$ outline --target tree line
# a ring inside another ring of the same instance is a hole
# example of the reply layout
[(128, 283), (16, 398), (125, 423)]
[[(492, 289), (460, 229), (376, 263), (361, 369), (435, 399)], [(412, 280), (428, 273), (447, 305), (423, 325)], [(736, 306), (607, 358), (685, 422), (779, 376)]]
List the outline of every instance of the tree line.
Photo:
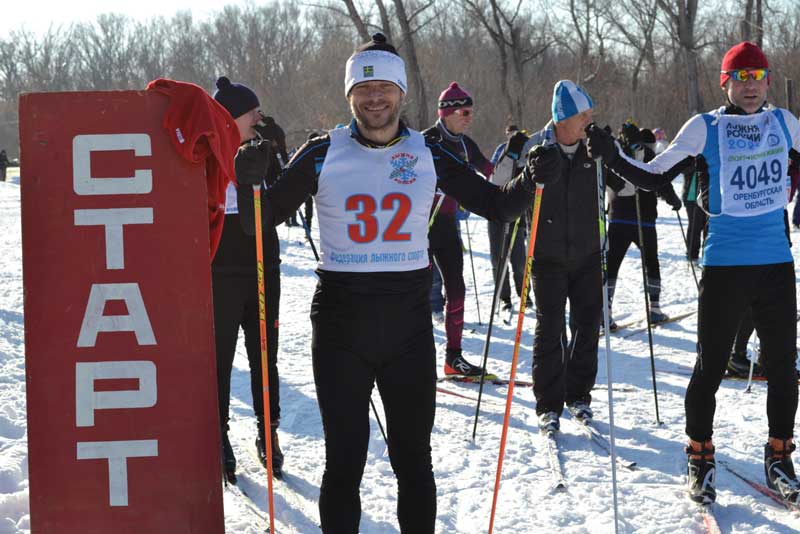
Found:
[(412, 127), (423, 129), (435, 121), (437, 96), (452, 81), (457, 81), (474, 96), (476, 116), (471, 133), (487, 153), (502, 140), (505, 127), (512, 123), (531, 130), (540, 129), (549, 118), (553, 83), (569, 77), (586, 88), (595, 102), (597, 122), (616, 128), (629, 117), (642, 126), (663, 128), (672, 136), (689, 115), (724, 103), (718, 84), (720, 60), (728, 47), (745, 38), (760, 43), (771, 61), (771, 102), (788, 106), (787, 80), (800, 80), (800, 0), (718, 0), (701, 4), (695, 0), (378, 0), (361, 2), (353, 0), (275, 0), (262, 5), (226, 6), (207, 19), (198, 20), (187, 11), (139, 22), (115, 13), (99, 14), (95, 20), (51, 28), (42, 34), (12, 28), (0, 42), (0, 144), (15, 158), (18, 154), (18, 95), (23, 92), (143, 89), (152, 78), (165, 77), (194, 82), (213, 93), (215, 79), (223, 74), (256, 90), (264, 110), (285, 128), (290, 147), (302, 143), (310, 132), (331, 128), (350, 119), (343, 92), (344, 64), (354, 48), (378, 30), (386, 34), (405, 59), (410, 84), (403, 115)]

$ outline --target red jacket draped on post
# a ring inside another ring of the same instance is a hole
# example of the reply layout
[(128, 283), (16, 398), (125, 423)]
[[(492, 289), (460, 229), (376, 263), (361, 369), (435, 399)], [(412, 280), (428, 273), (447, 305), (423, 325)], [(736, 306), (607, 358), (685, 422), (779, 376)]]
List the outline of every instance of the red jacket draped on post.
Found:
[(237, 125), (227, 110), (210, 96), (203, 88), (191, 83), (170, 80), (161, 78), (150, 82), (147, 87), (147, 91), (154, 91), (167, 95), (170, 100), (164, 119), (163, 125), (176, 151), (185, 159), (193, 163), (205, 163), (206, 171), (209, 217), (210, 245), (210, 258), (214, 257), (220, 240), (224, 221), (226, 194), (228, 183), (235, 180), (234, 157), (240, 143), (240, 135)]

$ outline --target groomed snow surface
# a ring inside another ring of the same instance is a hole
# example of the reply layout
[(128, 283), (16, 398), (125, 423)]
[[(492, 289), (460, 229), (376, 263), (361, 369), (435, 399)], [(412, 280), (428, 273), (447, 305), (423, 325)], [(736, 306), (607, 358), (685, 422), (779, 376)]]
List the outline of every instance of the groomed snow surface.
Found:
[[(695, 355), (696, 314), (653, 331), (662, 426), (656, 426), (646, 331), (624, 339), (625, 330), (611, 338), (618, 455), (639, 465), (636, 471), (618, 470), (620, 532), (655, 534), (704, 532), (702, 520), (684, 493), (685, 464), (683, 398)], [(552, 492), (544, 441), (538, 434), (531, 388), (516, 387), (495, 527), (495, 533), (613, 533), (612, 481), (609, 457), (590, 443), (568, 417), (562, 418), (561, 459), (568, 486), (567, 492)], [(318, 533), (318, 490), (324, 467), (324, 443), (311, 369), (309, 308), (316, 281), (313, 258), (300, 229), (282, 227), (282, 290), (279, 364), (282, 419), (279, 435), (286, 458), (286, 480), (275, 484), (275, 502), (279, 533)], [(19, 180), (18, 169), (9, 169), (9, 182), (0, 183), (0, 395), (0, 534), (28, 532), (29, 527)], [(475, 402), (439, 392), (432, 446), (438, 497), (437, 533), (471, 533), (487, 532), (507, 388), (491, 385), (485, 390), (476, 442), (470, 441)], [(252, 451), (256, 430), (243, 343), (240, 338), (232, 380), (231, 437), (240, 467), (240, 485), (250, 498), (230, 489), (224, 491), (227, 532), (262, 533), (266, 524), (266, 478)], [(719, 392), (714, 438), (719, 456), (756, 481), (763, 482), (762, 454), (767, 431), (765, 412), (766, 383), (756, 383), (748, 395), (743, 381), (725, 380)], [(770, 534), (800, 532), (800, 519), (719, 468), (717, 520), (725, 533)], [(362, 534), (396, 533), (396, 484), (379, 429), (375, 423), (362, 488)], [(696, 292), (675, 214), (662, 202), (658, 226), (662, 281), (662, 307), (669, 315), (696, 309)], [(485, 335), (492, 290), (486, 222), (473, 215), (469, 220), (483, 325), (479, 325), (469, 261), (465, 255), (467, 289), (464, 349), (468, 359), (477, 364)], [(645, 317), (638, 249), (632, 248), (619, 274), (614, 313), (619, 323)], [(489, 369), (501, 376), (509, 376), (515, 330), (496, 320)], [(601, 339), (599, 370), (593, 402), (598, 429), (608, 435), (606, 353)], [(525, 323), (518, 377), (530, 381), (533, 317), (529, 312)], [(468, 397), (477, 397), (477, 385), (445, 383), (441, 387)], [(436, 324), (439, 370), (443, 365), (444, 330)], [(375, 404), (381, 409), (380, 396), (373, 393)]]

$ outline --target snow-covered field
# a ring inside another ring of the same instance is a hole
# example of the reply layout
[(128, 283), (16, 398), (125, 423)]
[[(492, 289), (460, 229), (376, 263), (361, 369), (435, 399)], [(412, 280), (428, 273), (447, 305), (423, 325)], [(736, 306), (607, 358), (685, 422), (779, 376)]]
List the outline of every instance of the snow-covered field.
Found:
[[(618, 470), (620, 532), (657, 534), (704, 532), (702, 522), (682, 490), (685, 469), (683, 396), (694, 357), (696, 315), (653, 331), (662, 426), (656, 426), (646, 331), (626, 339), (616, 334), (611, 339), (618, 455), (639, 465), (637, 471)], [(495, 529), (496, 533), (613, 533), (612, 485), (609, 458), (587, 440), (567, 417), (562, 420), (562, 461), (569, 489), (562, 493), (552, 493), (543, 439), (538, 435), (531, 388), (516, 388)], [(279, 436), (286, 456), (286, 481), (275, 483), (275, 502), (279, 533), (318, 533), (318, 489), (324, 465), (322, 432), (311, 371), (309, 307), (315, 282), (313, 258), (300, 229), (281, 227), (283, 274), (280, 353), (282, 423)], [(19, 180), (17, 169), (9, 169), (10, 181), (0, 185), (0, 353), (0, 534), (29, 532)], [(474, 533), (487, 532), (507, 388), (488, 385), (475, 444), (470, 441), (475, 402), (452, 395), (439, 393), (433, 439), (433, 459), (438, 491), (437, 533)], [(227, 489), (224, 493), (227, 531), (238, 533), (264, 532), (266, 509), (266, 478), (251, 453), (255, 436), (246, 359), (241, 339), (232, 384), (232, 441), (240, 466), (240, 485), (253, 500)], [(756, 383), (747, 395), (744, 382), (725, 380), (718, 395), (715, 441), (719, 455), (755, 481), (763, 482), (762, 454), (767, 430), (765, 414), (766, 384)], [(749, 488), (725, 469), (718, 470), (718, 519), (723, 532), (764, 534), (800, 532), (800, 519)], [(397, 533), (395, 482), (379, 428), (375, 425), (362, 487), (363, 534)], [(666, 312), (675, 314), (696, 308), (696, 289), (683, 253), (682, 239), (674, 213), (662, 203), (658, 229), (663, 288), (661, 303)], [(470, 222), (483, 326), (479, 324), (469, 268), (464, 269), (468, 287), (464, 349), (470, 360), (477, 363), (485, 335), (492, 290), (486, 223), (473, 215)], [(644, 307), (638, 250), (632, 249), (621, 271), (614, 311), (619, 323), (643, 316)], [(504, 377), (509, 373), (515, 331), (496, 320), (489, 369)], [(600, 368), (593, 404), (599, 429), (608, 434), (605, 350), (601, 341)], [(530, 380), (533, 320), (528, 316), (523, 337), (518, 378)], [(477, 386), (446, 383), (442, 387), (469, 397), (477, 397)], [(437, 325), (436, 334), (442, 366), (444, 331)], [(381, 409), (380, 397), (374, 393), (375, 404)]]

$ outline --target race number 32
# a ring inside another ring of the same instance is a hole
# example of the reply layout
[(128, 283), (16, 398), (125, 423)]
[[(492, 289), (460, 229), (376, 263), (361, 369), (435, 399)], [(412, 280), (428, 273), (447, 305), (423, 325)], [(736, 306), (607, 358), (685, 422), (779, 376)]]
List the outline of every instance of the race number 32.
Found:
[[(348, 235), (350, 239), (358, 243), (368, 243), (373, 241), (377, 238), (379, 231), (379, 222), (375, 215), (378, 208), (377, 200), (370, 195), (358, 194), (347, 197), (345, 210), (355, 212), (356, 223), (348, 225)], [(411, 237), (410, 233), (400, 231), (411, 210), (411, 199), (404, 194), (395, 192), (385, 195), (380, 202), (380, 210), (395, 212), (382, 235), (382, 241), (409, 241)]]

